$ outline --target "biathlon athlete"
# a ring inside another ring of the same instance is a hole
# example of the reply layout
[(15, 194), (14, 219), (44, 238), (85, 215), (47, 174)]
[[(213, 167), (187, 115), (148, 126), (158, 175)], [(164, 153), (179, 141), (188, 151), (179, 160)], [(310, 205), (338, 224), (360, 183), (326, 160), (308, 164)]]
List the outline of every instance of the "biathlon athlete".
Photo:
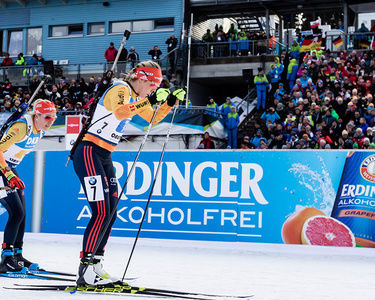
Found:
[(5, 196), (0, 199), (0, 203), (5, 207), (8, 212), (9, 216), (4, 232), (0, 268), (0, 273), (21, 271), (25, 267), (34, 270), (38, 270), (38, 264), (30, 262), (22, 256), (23, 239), (25, 228), (25, 219), (26, 213), (24, 193), (25, 185), (19, 177), (16, 168), (26, 154), (32, 151), (48, 129), (51, 127), (56, 117), (56, 109), (53, 103), (47, 100), (38, 99), (33, 105), (33, 110), (28, 114), (26, 114), (9, 126), (0, 142), (0, 165), (2, 186), (7, 185), (11, 188), (3, 192)]
[[(116, 213), (111, 221), (109, 219), (111, 212), (117, 202), (118, 194), (117, 182), (111, 156), (122, 135), (125, 126), (134, 115), (138, 115), (150, 123), (155, 110), (151, 107), (158, 102), (165, 101), (158, 109), (153, 122), (154, 125), (164, 119), (174, 105), (178, 105), (178, 99), (183, 100), (185, 92), (181, 89), (174, 91), (171, 95), (169, 90), (164, 88), (158, 88), (162, 80), (162, 74), (160, 66), (156, 63), (151, 61), (145, 61), (136, 65), (129, 73), (124, 81), (116, 81), (111, 87), (106, 90), (100, 99), (95, 110), (90, 127), (73, 155), (74, 169), (81, 182), (92, 211), (92, 216), (85, 230), (83, 240), (83, 246), (80, 256), (77, 284), (81, 286), (86, 285), (100, 285), (119, 281), (109, 275), (103, 268), (101, 261), (104, 255), (104, 249), (110, 234), (111, 229), (116, 218)], [(108, 222), (109, 225), (90, 265), (88, 265), (91, 258), (100, 233)]]

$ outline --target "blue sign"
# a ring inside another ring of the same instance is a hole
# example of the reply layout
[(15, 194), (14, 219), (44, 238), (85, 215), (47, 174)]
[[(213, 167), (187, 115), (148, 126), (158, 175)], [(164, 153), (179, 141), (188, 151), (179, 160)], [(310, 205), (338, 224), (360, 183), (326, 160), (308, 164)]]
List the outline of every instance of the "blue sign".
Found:
[[(315, 207), (330, 215), (346, 157), (346, 152), (342, 151), (199, 151), (166, 152), (141, 232), (141, 237), (202, 240), (282, 243), (280, 231), (283, 223), (299, 206)], [(46, 152), (46, 161), (43, 221), (42, 231), (53, 233), (71, 233), (82, 234), (91, 216), (91, 211), (80, 183), (74, 172), (72, 163), (65, 167), (68, 152)], [(135, 236), (138, 229), (147, 201), (161, 152), (142, 152), (133, 174), (117, 208), (117, 219), (113, 227), (111, 235), (120, 236)], [(120, 185), (124, 184), (136, 154), (135, 152), (113, 152), (112, 157)]]

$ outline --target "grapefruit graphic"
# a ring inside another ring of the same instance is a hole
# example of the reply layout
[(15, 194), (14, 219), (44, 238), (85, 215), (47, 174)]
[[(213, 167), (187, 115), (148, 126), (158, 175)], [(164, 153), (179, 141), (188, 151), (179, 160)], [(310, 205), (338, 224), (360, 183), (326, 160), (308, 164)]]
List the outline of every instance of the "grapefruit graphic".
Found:
[(301, 235), (303, 226), (306, 220), (313, 216), (320, 215), (326, 215), (321, 211), (312, 207), (308, 207), (303, 209), (292, 214), (284, 223), (281, 230), (282, 238), (285, 244), (302, 244)]
[(302, 243), (309, 245), (331, 246), (346, 247), (355, 247), (355, 239), (354, 235), (349, 228), (343, 223), (331, 217), (325, 216), (315, 216), (306, 220), (305, 224), (303, 226), (301, 235)]

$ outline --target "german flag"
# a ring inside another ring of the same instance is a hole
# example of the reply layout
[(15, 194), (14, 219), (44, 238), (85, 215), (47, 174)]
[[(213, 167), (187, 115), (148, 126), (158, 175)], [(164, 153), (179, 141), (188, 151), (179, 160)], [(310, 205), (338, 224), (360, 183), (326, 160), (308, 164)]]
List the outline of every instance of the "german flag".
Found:
[(339, 48), (343, 46), (343, 41), (340, 35), (338, 38), (337, 36), (337, 38), (333, 40), (333, 44), (334, 44), (336, 48)]
[(302, 43), (302, 45), (300, 49), (300, 52), (306, 52), (308, 51), (317, 49), (321, 47), (322, 39), (322, 35), (319, 35), (315, 36), (311, 35), (306, 37), (305, 38)]
[(370, 42), (367, 40), (361, 40), (359, 44), (359, 46), (366, 49), (370, 48)]

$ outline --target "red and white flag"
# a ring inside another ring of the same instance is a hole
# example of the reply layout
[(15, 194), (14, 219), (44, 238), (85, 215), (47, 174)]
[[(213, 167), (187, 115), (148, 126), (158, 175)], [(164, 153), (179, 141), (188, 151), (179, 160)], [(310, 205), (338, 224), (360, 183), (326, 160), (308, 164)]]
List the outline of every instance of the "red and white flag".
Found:
[(316, 28), (320, 26), (320, 22), (321, 21), (318, 20), (310, 22), (310, 25), (311, 29)]

